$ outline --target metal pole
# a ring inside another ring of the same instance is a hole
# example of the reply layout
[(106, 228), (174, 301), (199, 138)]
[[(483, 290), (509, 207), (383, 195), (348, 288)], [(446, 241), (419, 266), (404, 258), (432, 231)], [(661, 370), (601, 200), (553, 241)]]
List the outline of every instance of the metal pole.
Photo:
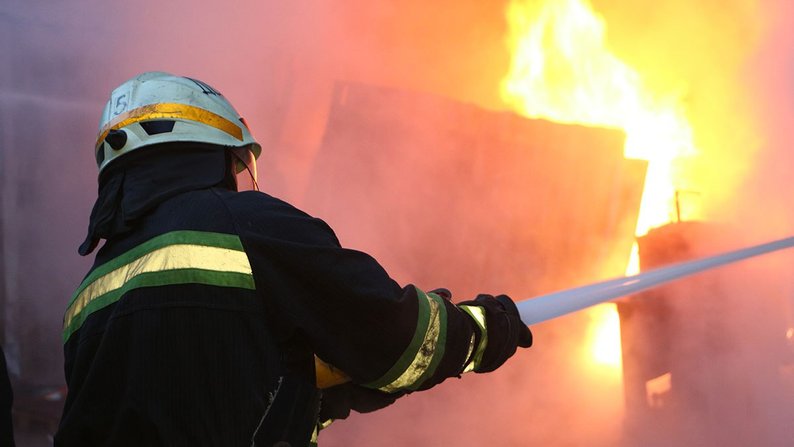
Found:
[(634, 275), (552, 293), (521, 301), (516, 303), (523, 322), (528, 325), (535, 324), (580, 310), (588, 307), (647, 289), (700, 272), (745, 259), (787, 248), (794, 247), (794, 237), (779, 240), (697, 260), (680, 263)]

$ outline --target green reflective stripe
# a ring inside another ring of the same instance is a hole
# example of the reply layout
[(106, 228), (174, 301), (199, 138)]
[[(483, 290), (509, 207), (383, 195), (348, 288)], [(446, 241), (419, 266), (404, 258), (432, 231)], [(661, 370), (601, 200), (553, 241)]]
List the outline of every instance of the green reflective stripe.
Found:
[(134, 277), (122, 287), (91, 299), (71, 320), (67, 322), (63, 334), (63, 341), (66, 342), (73, 332), (79, 329), (88, 316), (101, 309), (116, 302), (126, 293), (136, 288), (183, 284), (189, 283), (211, 285), (225, 287), (234, 287), (254, 290), (255, 286), (252, 276), (248, 274), (233, 272), (220, 272), (192, 269), (143, 273)]
[(64, 317), (64, 342), (79, 328), (90, 314), (119, 300), (123, 295), (134, 288), (191, 283), (250, 289), (255, 288), (250, 264), (238, 237), (234, 235), (188, 231), (180, 231), (163, 235), (136, 247), (99, 267), (83, 282), (74, 295)]
[(427, 331), (430, 319), (430, 306), (425, 294), (416, 288), (418, 301), (418, 315), (416, 328), (412, 339), (408, 346), (396, 363), (381, 378), (369, 383), (363, 385), (367, 387), (379, 389), (395, 381), (412, 363), (424, 341), (424, 337)]
[(163, 247), (146, 254), (100, 277), (83, 288), (66, 311), (64, 319), (66, 326), (92, 300), (121, 287), (132, 278), (140, 274), (163, 271), (186, 269), (193, 269), (251, 274), (251, 267), (244, 252), (215, 247), (182, 244)]
[(487, 335), (487, 330), (486, 319), (484, 309), (480, 306), (459, 305), (458, 307), (472, 317), (476, 324), (480, 333), (480, 340), (472, 357), (467, 359), (467, 363), (464, 368), (463, 372), (468, 372), (478, 368), (482, 360), (482, 357), (487, 345), (488, 340)]
[(220, 233), (183, 230), (166, 233), (153, 238), (133, 248), (93, 270), (83, 281), (73, 295), (70, 305), (88, 285), (92, 283), (98, 278), (150, 252), (169, 245), (186, 244), (224, 248), (239, 251), (243, 251), (242, 243), (237, 235)]
[(318, 444), (318, 440), (319, 432), (322, 428), (318, 425), (320, 424), (315, 424), (309, 443), (309, 447), (316, 447)]
[(405, 389), (416, 389), (429, 377), (433, 374), (443, 356), (446, 339), (446, 308), (442, 298), (434, 294), (426, 294), (417, 288), (418, 314), (416, 330), (410, 344), (392, 368), (381, 378), (364, 386), (387, 392), (393, 392)]
[(437, 308), (438, 330), (438, 334), (434, 343), (423, 345), (423, 350), (426, 356), (430, 356), (430, 361), (424, 371), (420, 376), (412, 385), (408, 385), (406, 388), (412, 390), (418, 389), (424, 381), (433, 376), (437, 367), (444, 355), (446, 344), (447, 320), (447, 311), (443, 298), (433, 293), (427, 293), (428, 298), (434, 302)]

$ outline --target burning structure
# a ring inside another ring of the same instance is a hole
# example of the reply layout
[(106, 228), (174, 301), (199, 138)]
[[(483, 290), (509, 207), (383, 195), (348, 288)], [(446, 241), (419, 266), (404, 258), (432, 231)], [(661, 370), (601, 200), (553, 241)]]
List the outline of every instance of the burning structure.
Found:
[[(575, 283), (619, 274), (634, 238), (627, 237), (635, 223), (645, 162), (623, 158), (621, 133), (604, 129), (565, 125), (486, 110), (426, 94), (340, 82), (335, 88), (327, 126), (307, 191), (312, 209), (344, 230), (340, 238), (353, 246), (380, 246), (378, 258), (404, 278), (430, 287), (439, 282), (465, 294), (489, 287), (515, 294), (536, 294)], [(767, 445), (783, 445), (788, 434), (778, 425), (794, 408), (785, 368), (790, 354), (785, 348), (786, 296), (749, 303), (732, 281), (730, 268), (619, 301), (623, 374), (626, 401), (623, 446), (689, 444), (745, 445), (752, 440), (765, 439)], [(654, 230), (639, 239), (639, 254), (643, 270), (726, 251), (725, 229), (693, 222), (672, 224)], [(742, 318), (770, 323), (760, 332), (740, 322)], [(415, 438), (399, 436), (394, 445), (429, 439), (427, 431)], [(557, 203), (556, 207), (539, 212), (533, 203)], [(772, 407), (781, 412), (771, 419), (762, 409)], [(332, 205), (337, 199), (347, 204), (342, 214)], [(594, 346), (592, 361), (597, 361), (603, 346)], [(424, 181), (403, 182), (406, 172)], [(769, 346), (777, 346), (776, 361), (768, 356)], [(534, 378), (539, 374), (529, 366), (522, 374)], [(740, 368), (746, 363), (754, 363), (759, 371)], [(761, 355), (752, 354), (753, 346), (764, 346)], [(564, 249), (574, 239), (577, 243), (571, 252)], [(397, 128), (400, 139), (387, 132)], [(421, 268), (429, 261), (432, 271)], [(386, 211), (379, 204), (393, 204)], [(360, 175), (346, 177), (351, 170)]]

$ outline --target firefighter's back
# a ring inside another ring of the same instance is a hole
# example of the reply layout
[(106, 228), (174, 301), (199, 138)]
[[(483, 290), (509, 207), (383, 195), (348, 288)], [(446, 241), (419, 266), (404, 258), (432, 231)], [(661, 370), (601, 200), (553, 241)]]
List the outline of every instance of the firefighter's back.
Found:
[(217, 191), (206, 189), (184, 193), (165, 201), (131, 231), (108, 241), (98, 253), (94, 266), (76, 292), (65, 316), (65, 367), (70, 390), (56, 444), (64, 446), (182, 445), (201, 446), (249, 445), (269, 404), (269, 395), (276, 388), (281, 369), (279, 349), (266, 324), (265, 304), (257, 297), (251, 267), (235, 228), (235, 223)]

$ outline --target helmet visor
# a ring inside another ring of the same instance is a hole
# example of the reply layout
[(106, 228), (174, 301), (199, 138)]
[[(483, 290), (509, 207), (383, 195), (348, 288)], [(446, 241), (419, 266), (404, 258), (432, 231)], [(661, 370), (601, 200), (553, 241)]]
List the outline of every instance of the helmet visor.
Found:
[(237, 187), (237, 191), (246, 191), (250, 190), (259, 191), (257, 180), (257, 169), (255, 157), (249, 146), (236, 148), (231, 149), (232, 157), (233, 174), (235, 178)]

